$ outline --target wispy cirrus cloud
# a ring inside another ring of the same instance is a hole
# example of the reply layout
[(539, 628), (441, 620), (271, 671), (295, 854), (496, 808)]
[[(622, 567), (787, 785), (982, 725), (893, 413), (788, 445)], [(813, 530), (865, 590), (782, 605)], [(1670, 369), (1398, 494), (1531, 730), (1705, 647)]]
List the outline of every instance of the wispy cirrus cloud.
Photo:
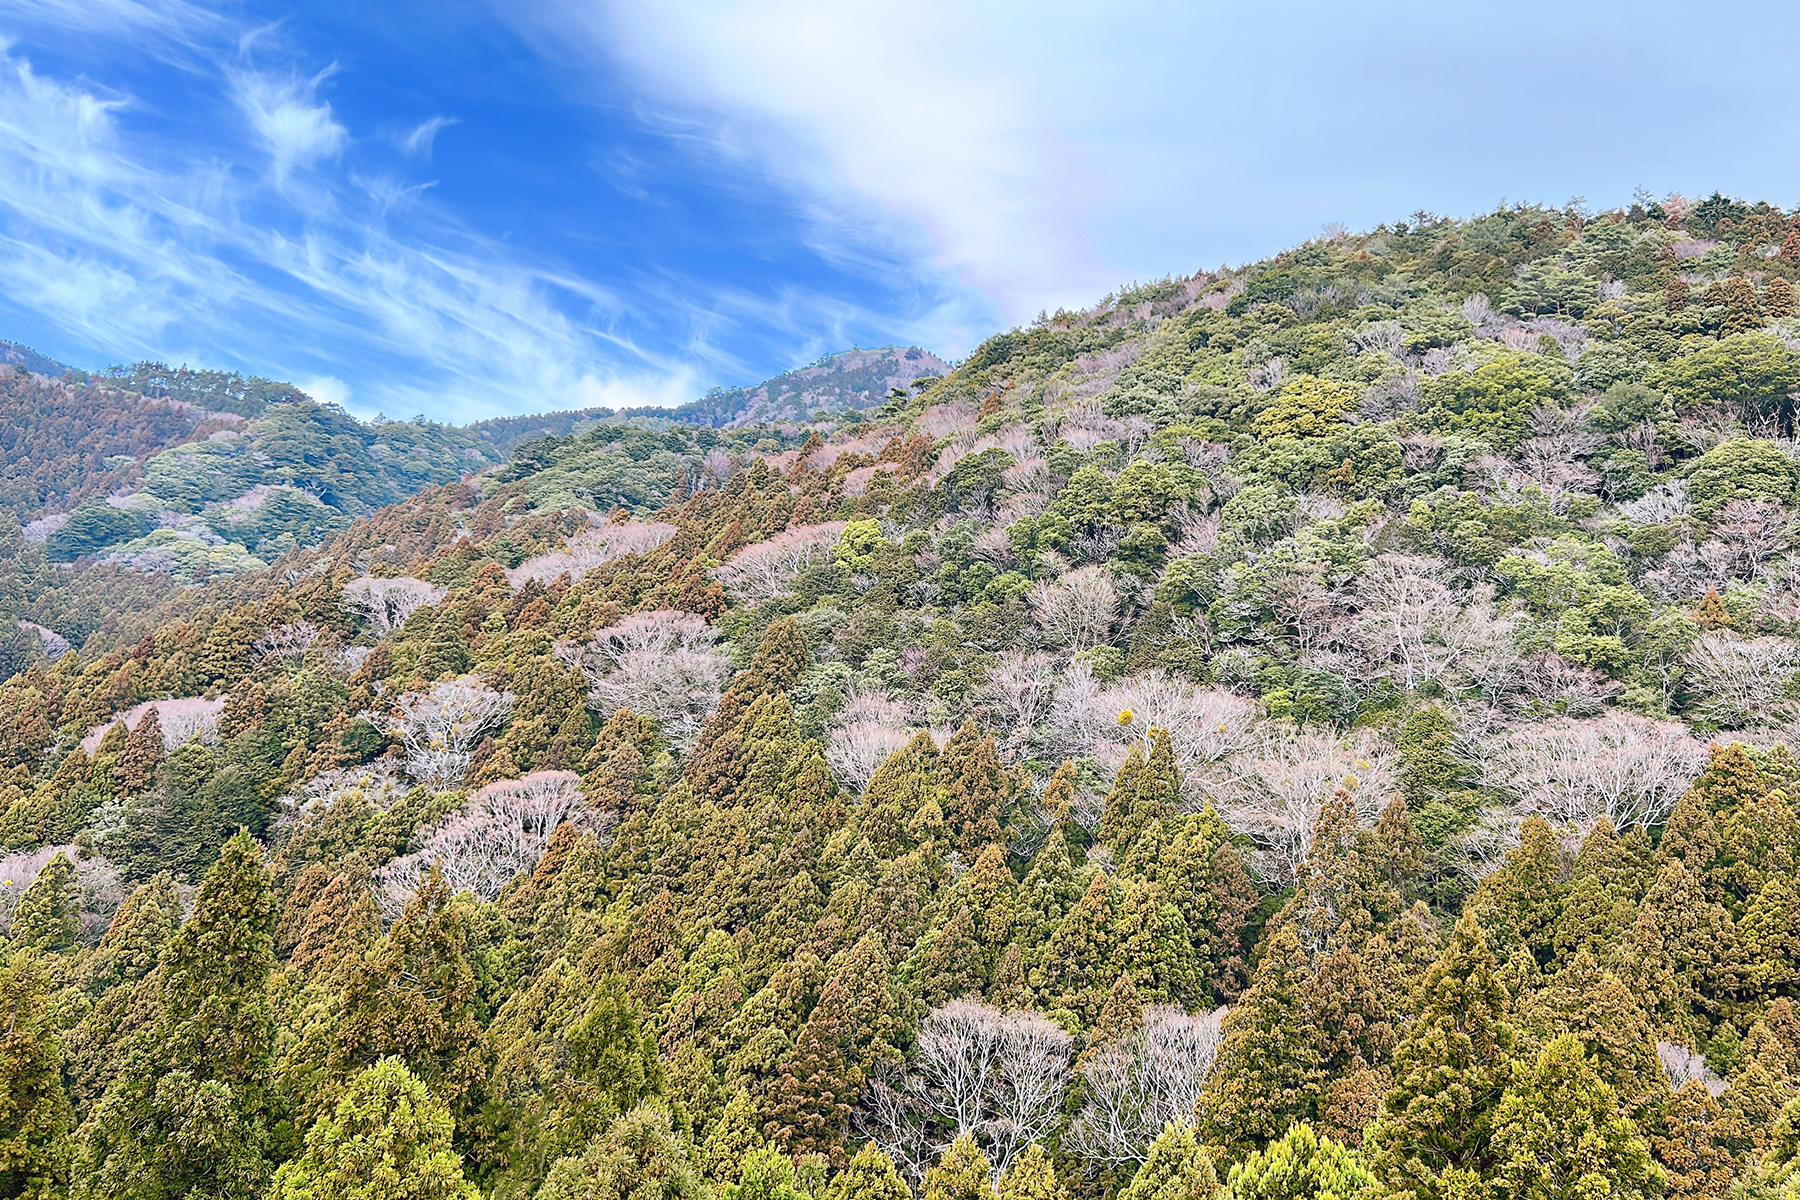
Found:
[[(269, 328), (282, 329), (287, 361), (343, 361), (355, 347), (414, 361), (416, 382), (347, 389), (359, 407), (420, 405), (447, 414), (479, 415), (514, 408), (527, 396), (554, 406), (590, 395), (593, 383), (645, 373), (667, 379), (663, 363), (607, 363), (593, 352), (596, 335), (557, 301), (598, 316), (618, 301), (602, 289), (515, 261), (499, 248), (445, 224), (431, 238), (403, 237), (349, 205), (354, 193), (335, 193), (329, 219), (285, 209), (250, 217), (256, 184), (227, 165), (203, 161), (174, 170), (139, 160), (119, 126), (127, 101), (96, 94), (78, 83), (46, 79), (21, 57), (0, 56), (0, 283), (15, 300), (31, 305), (93, 342), (131, 354), (167, 354), (172, 331), (187, 346), (213, 345)], [(232, 81), (276, 172), (283, 175), (314, 167), (342, 146), (346, 131), (312, 95), (318, 81), (238, 74)]]
[(296, 167), (311, 167), (323, 159), (337, 157), (349, 139), (349, 131), (334, 117), (331, 105), (318, 99), (318, 87), (336, 68), (331, 66), (307, 79), (291, 73), (278, 74), (245, 69), (230, 73), (236, 101), (269, 156), (277, 181), (284, 181)]

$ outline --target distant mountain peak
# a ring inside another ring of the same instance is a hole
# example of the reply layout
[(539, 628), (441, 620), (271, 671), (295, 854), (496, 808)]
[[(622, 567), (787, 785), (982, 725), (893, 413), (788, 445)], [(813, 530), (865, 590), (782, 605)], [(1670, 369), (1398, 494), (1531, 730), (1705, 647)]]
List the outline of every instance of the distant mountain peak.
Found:
[(893, 388), (907, 389), (920, 378), (945, 376), (951, 369), (949, 362), (921, 348), (892, 346), (872, 349), (857, 348), (824, 356), (814, 363), (777, 376), (761, 384), (735, 388), (714, 388), (699, 401), (671, 410), (639, 410), (648, 415), (661, 415), (680, 421), (720, 428), (756, 423), (760, 421), (805, 420), (814, 411), (835, 412), (866, 409), (883, 403)]
[(0, 362), (16, 364), (34, 373), (56, 377), (68, 374), (72, 368), (19, 343), (0, 340)]

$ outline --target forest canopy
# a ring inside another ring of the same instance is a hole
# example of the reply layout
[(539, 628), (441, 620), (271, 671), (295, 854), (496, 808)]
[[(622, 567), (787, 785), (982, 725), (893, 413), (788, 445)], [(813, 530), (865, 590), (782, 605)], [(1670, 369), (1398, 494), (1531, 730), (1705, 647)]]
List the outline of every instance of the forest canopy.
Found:
[[(724, 429), (640, 415), (547, 425), (500, 464), (454, 429), (354, 422), (327, 407), (240, 380), (212, 433), (155, 425), (204, 388), (151, 370), (112, 379), (125, 417), (82, 452), (125, 481), (49, 494), (21, 467), (0, 598), (20, 624), (0, 715), (0, 1193), (37, 1196), (796, 1198), (1566, 1200), (1800, 1196), (1800, 761), (1789, 749), (1800, 726), (1799, 219), (1719, 195), (1594, 211), (1523, 206), (1333, 234), (1251, 266), (1141, 284), (991, 338), (949, 372), (854, 413)], [(203, 527), (253, 561), (207, 571), (141, 557)], [(41, 379), (14, 374), (8, 402), (54, 407)], [(68, 517), (40, 542), (22, 528), (53, 504)]]

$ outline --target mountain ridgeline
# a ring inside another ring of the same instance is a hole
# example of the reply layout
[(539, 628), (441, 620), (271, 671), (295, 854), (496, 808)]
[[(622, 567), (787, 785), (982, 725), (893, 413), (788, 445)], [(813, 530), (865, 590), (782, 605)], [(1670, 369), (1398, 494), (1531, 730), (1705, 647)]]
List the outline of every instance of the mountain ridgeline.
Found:
[[(0, 593), (22, 624), (0, 703), (0, 1190), (8, 1195), (903, 1200), (1797, 1200), (1800, 1189), (1800, 633), (1799, 220), (1777, 207), (1713, 196), (1598, 212), (1525, 206), (1335, 234), (1250, 266), (1147, 283), (991, 338), (955, 368), (895, 351), (843, 364), (833, 401), (791, 377), (670, 414), (575, 414), (478, 427), (363, 425), (256, 380), (0, 379), (20, 412), (55, 419), (54, 388), (121, 414), (68, 436), (66, 468), (49, 433), (20, 443), (2, 485), (18, 517)], [(180, 538), (230, 563), (185, 567)]]

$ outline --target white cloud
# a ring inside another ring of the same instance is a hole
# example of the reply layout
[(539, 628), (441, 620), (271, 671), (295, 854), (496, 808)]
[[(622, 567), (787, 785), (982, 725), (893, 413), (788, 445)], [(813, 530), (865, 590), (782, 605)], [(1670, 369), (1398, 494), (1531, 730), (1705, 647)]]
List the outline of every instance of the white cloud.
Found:
[(702, 390), (692, 369), (679, 369), (669, 374), (624, 378), (601, 379), (590, 375), (581, 379), (579, 387), (580, 407), (632, 408), (645, 407), (671, 408), (685, 404), (697, 398)]
[(335, 405), (342, 408), (350, 409), (352, 392), (348, 384), (343, 380), (333, 376), (320, 376), (300, 379), (295, 386), (320, 403)]
[(348, 140), (348, 130), (334, 118), (330, 104), (317, 100), (317, 87), (335, 68), (330, 68), (308, 79), (246, 70), (232, 73), (237, 102), (271, 158), (276, 180), (285, 180), (294, 167), (308, 168), (322, 159), (337, 157)]
[(444, 127), (459, 123), (456, 118), (439, 115), (431, 118), (419, 124), (400, 139), (399, 143), (403, 152), (410, 156), (418, 156), (429, 157), (432, 152), (436, 136)]
[(817, 0), (680, 0), (651, 7), (591, 0), (573, 5), (540, 5), (531, 19), (544, 47), (574, 45), (631, 63), (664, 104), (706, 122), (719, 149), (752, 159), (812, 199), (820, 252), (854, 254), (857, 243), (873, 243), (989, 297), (1011, 320), (1026, 317), (1046, 305), (1083, 304), (1119, 280), (1094, 251), (1087, 225), (1112, 187), (1100, 163), (1065, 131), (1061, 108), (1068, 85), (1053, 74), (1067, 63), (1032, 63), (1033, 29), (1067, 23), (1035, 8), (878, 0), (852, 6)]

